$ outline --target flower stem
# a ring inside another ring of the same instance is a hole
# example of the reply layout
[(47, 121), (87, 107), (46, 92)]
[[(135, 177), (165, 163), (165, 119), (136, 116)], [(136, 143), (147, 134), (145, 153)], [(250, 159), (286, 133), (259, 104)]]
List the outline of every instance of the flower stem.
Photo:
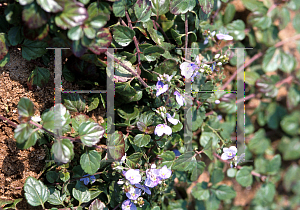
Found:
[(218, 136), (221, 141), (222, 141), (223, 145), (225, 145), (225, 141), (223, 139), (216, 130), (207, 124), (205, 124), (208, 128), (212, 130), (213, 132), (214, 133)]

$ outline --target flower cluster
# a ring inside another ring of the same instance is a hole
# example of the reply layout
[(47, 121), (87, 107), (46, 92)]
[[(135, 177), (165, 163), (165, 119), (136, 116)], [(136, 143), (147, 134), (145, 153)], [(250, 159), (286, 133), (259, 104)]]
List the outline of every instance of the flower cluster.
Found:
[(133, 210), (137, 209), (136, 205), (141, 207), (144, 205), (144, 201), (142, 195), (146, 194), (151, 195), (151, 190), (148, 188), (155, 188), (158, 184), (162, 184), (165, 180), (171, 177), (172, 172), (165, 164), (161, 169), (156, 169), (156, 165), (152, 164), (150, 169), (147, 169), (146, 172), (142, 172), (138, 169), (130, 169), (122, 171), (124, 178), (118, 181), (118, 184), (123, 185), (122, 189), (125, 192), (128, 199), (122, 203), (122, 210)]

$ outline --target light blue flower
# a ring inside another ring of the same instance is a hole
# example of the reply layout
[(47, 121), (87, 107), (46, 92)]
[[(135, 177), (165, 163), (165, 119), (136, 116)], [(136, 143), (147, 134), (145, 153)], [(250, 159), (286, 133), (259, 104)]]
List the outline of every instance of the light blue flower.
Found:
[(223, 150), (224, 153), (221, 155), (221, 159), (226, 160), (233, 158), (236, 154), (237, 152), (237, 148), (234, 146), (232, 146), (229, 148), (224, 147)]
[(187, 79), (191, 78), (195, 71), (195, 70), (199, 69), (199, 66), (195, 64), (187, 62), (183, 62), (180, 66), (181, 71), (181, 75), (183, 76)]
[(96, 181), (96, 179), (94, 175), (91, 175), (91, 177), (89, 174), (82, 176), (87, 178), (81, 178), (80, 181), (83, 181), (86, 186), (89, 182), (92, 184)]
[(176, 100), (179, 105), (182, 106), (184, 105), (185, 101), (184, 97), (177, 91), (175, 91), (174, 94), (176, 96)]
[(137, 210), (137, 209), (134, 203), (130, 201), (132, 200), (129, 199), (125, 200), (122, 204), (122, 210)]
[(162, 134), (170, 135), (172, 134), (172, 130), (171, 127), (167, 126), (169, 125), (164, 124), (161, 124), (157, 125), (154, 131), (154, 134), (160, 136), (164, 135)]
[[(130, 169), (126, 172), (125, 173), (125, 177), (130, 183), (130, 184), (134, 185), (132, 184), (138, 184), (141, 180), (141, 176), (139, 172), (139, 169)], [(124, 175), (124, 172), (123, 173)]]
[(172, 74), (171, 76), (169, 75), (164, 73), (162, 76), (158, 77), (158, 80), (161, 81), (170, 82), (173, 76)]
[(149, 169), (146, 171), (147, 177), (145, 181), (145, 185), (151, 188), (152, 188), (158, 185), (161, 180), (161, 178), (159, 172), (161, 170), (157, 169)]
[(158, 81), (156, 85), (157, 93), (156, 91), (156, 96), (162, 95), (161, 94), (166, 92), (167, 91), (169, 87), (168, 88), (168, 84), (166, 84), (164, 85), (162, 81)]
[(126, 195), (129, 199), (133, 200), (137, 200), (137, 199), (141, 194), (141, 189), (136, 188), (132, 187), (131, 187), (129, 191), (129, 192), (126, 193)]
[(233, 37), (232, 36), (219, 33), (217, 34), (216, 35), (219, 40), (233, 40)]
[(170, 169), (169, 170), (165, 164), (160, 170), (159, 168), (159, 174), (160, 178), (165, 179), (171, 178), (170, 177), (172, 173), (172, 171)]
[(169, 122), (173, 124), (173, 125), (177, 125), (179, 121), (180, 120), (178, 120), (174, 118), (175, 114), (175, 112), (173, 116), (171, 116), (168, 112), (166, 115)]
[(141, 189), (146, 193), (150, 195), (151, 195), (151, 191), (150, 190), (147, 186), (139, 184), (134, 185), (139, 188), (140, 189)]

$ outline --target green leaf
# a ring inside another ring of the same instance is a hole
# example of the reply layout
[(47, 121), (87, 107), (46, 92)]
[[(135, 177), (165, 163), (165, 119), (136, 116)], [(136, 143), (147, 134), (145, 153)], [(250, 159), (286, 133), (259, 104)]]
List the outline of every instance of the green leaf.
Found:
[(300, 125), (299, 124), (300, 112), (297, 111), (292, 114), (284, 116), (280, 123), (281, 127), (285, 133), (289, 134), (290, 135), (297, 135), (299, 133), (299, 129)]
[(227, 4), (227, 6), (225, 10), (224, 16), (223, 17), (223, 21), (225, 25), (231, 22), (233, 19), (236, 12), (235, 6), (232, 4)]
[(246, 187), (252, 185), (253, 181), (253, 178), (251, 173), (252, 167), (247, 167), (245, 166), (243, 167), (239, 170), (238, 171), (236, 175), (236, 179), (238, 183), (244, 187)]
[(209, 14), (212, 10), (214, 6), (214, 0), (199, 0), (199, 3), (202, 9), (202, 10), (205, 14)]
[(47, 187), (40, 181), (32, 177), (28, 177), (26, 180), (24, 185), (25, 197), (28, 203), (33, 206), (37, 206), (42, 205), (44, 209), (44, 204), (47, 200), (49, 196), (50, 193)]
[(265, 137), (265, 133), (264, 129), (260, 128), (254, 135), (254, 136), (250, 141), (248, 145), (249, 150), (254, 153), (257, 154), (263, 154), (267, 148), (268, 148), (270, 144), (269, 139), (266, 139)]
[(300, 173), (300, 169), (298, 165), (294, 164), (292, 164), (287, 170), (284, 176), (283, 177), (283, 185), (286, 191), (290, 191), (291, 190), (293, 185), (295, 184), (298, 179), (299, 181), (299, 176), (298, 174)]
[(102, 48), (109, 47), (112, 41), (112, 38), (111, 33), (110, 33), (108, 28), (100, 28), (96, 33), (96, 38), (89, 44), (88, 49), (92, 51), (94, 53), (98, 55), (106, 51), (104, 50), (106, 49), (100, 49)]
[(89, 202), (91, 200), (91, 196), (90, 192), (87, 187), (86, 187), (79, 182), (78, 182), (75, 187), (72, 191), (72, 195), (75, 196), (73, 197), (81, 203), (79, 204)]
[(231, 199), (235, 197), (236, 197), (236, 193), (234, 189), (233, 190), (230, 186), (224, 185), (219, 185), (216, 190), (216, 195), (218, 199), (222, 200), (226, 200)]
[(95, 199), (91, 204), (92, 205), (90, 205), (88, 210), (108, 210), (108, 209), (103, 202), (102, 203), (99, 199)]
[(280, 30), (283, 30), (287, 25), (290, 21), (290, 11), (285, 7), (280, 8), (282, 9), (278, 9), (278, 14), (279, 18), (278, 16), (280, 22), (279, 26)]
[(0, 59), (0, 67), (4, 67), (10, 60), (10, 55), (8, 52), (1, 61)]
[(153, 0), (151, 1), (152, 5), (152, 11), (154, 14), (159, 16), (162, 15), (166, 14), (169, 10), (170, 2), (169, 0), (162, 1), (158, 0)]
[(116, 92), (124, 96), (134, 96), (136, 93), (136, 91), (130, 84), (131, 81), (127, 81), (129, 82), (119, 82), (115, 84), (115, 88)]
[(280, 48), (270, 47), (266, 52), (263, 59), (263, 66), (262, 66), (264, 71), (267, 72), (272, 72), (276, 70), (280, 65), (281, 59), (280, 52)]
[(74, 151), (73, 150), (74, 146), (72, 142), (68, 139), (61, 139), (63, 140), (56, 141), (52, 146), (51, 152), (54, 154), (54, 160), (58, 162), (66, 163), (73, 159), (74, 155)]
[(89, 100), (88, 110), (87, 111), (89, 112), (97, 108), (99, 104), (100, 101), (98, 97), (93, 97), (89, 99), (90, 101)]
[(62, 72), (64, 79), (68, 81), (69, 82), (73, 82), (75, 81), (75, 77), (73, 73), (73, 72), (68, 69), (67, 65), (64, 65), (63, 68)]
[(101, 157), (97, 151), (95, 150), (91, 150), (81, 155), (80, 162), (80, 164), (83, 170), (88, 174), (92, 174), (96, 173), (100, 166)]
[(234, 168), (229, 168), (227, 171), (227, 176), (231, 178), (234, 178), (237, 172), (238, 171)]
[(1, 60), (8, 54), (8, 50), (6, 40), (5, 35), (4, 33), (0, 33), (0, 60)]
[(147, 145), (150, 141), (151, 140), (151, 136), (149, 135), (141, 134), (137, 134), (134, 138), (134, 144), (139, 147), (143, 147)]
[(201, 146), (206, 147), (206, 146), (209, 142), (211, 138), (212, 140), (212, 146), (215, 147), (216, 147), (218, 142), (218, 138), (214, 133), (210, 132), (203, 132), (201, 133), (200, 142)]
[(14, 136), (16, 140), (17, 146), (19, 148), (23, 149), (27, 149), (35, 144), (38, 138), (38, 134), (32, 127), (29, 123), (22, 123), (24, 124), (19, 124), (15, 130), (14, 131)]
[(67, 109), (72, 112), (82, 112), (85, 108), (85, 101), (80, 95), (76, 93), (76, 94), (62, 94), (63, 104), (66, 108)]
[(243, 5), (249, 10), (253, 12), (254, 12), (260, 9), (261, 8), (265, 7), (264, 6), (263, 2), (258, 1), (254, 0), (242, 0)]
[(288, 110), (291, 110), (299, 104), (300, 100), (300, 92), (296, 87), (296, 85), (292, 85), (289, 89), (286, 102)]
[(294, 17), (293, 22), (293, 26), (295, 30), (299, 33), (300, 33), (300, 14), (296, 14)]
[(263, 184), (259, 190), (257, 192), (255, 196), (255, 199), (261, 200), (267, 203), (271, 203), (273, 200), (276, 192), (275, 185), (273, 183), (269, 182), (270, 183)]
[(158, 58), (161, 57), (159, 56), (165, 52), (165, 50), (164, 49), (158, 46), (149, 46), (151, 47), (147, 47), (143, 52), (144, 57), (145, 56), (148, 61), (154, 61)]
[(139, 163), (139, 162), (143, 156), (143, 154), (139, 152), (135, 153), (131, 155), (126, 158), (126, 164), (131, 167), (134, 168), (135, 168), (137, 163)]
[(220, 200), (218, 199), (217, 198), (215, 193), (213, 192), (211, 192), (208, 200), (205, 201), (205, 205), (206, 209), (213, 210), (217, 210), (219, 208), (220, 204)]
[(104, 128), (97, 123), (87, 121), (89, 122), (85, 122), (80, 125), (78, 131), (80, 138), (80, 139), (84, 145), (89, 146), (91, 146), (97, 144), (103, 136), (104, 132), (105, 132)]
[(195, 181), (198, 180), (199, 176), (202, 174), (205, 169), (205, 164), (204, 162), (200, 162), (198, 160), (196, 166), (192, 169), (191, 174), (191, 178), (190, 176), (191, 181)]
[(108, 134), (107, 137), (107, 146), (109, 153), (112, 157), (115, 160), (119, 160), (124, 156), (125, 152), (125, 143), (124, 138), (122, 132), (115, 131), (113, 134)]
[(279, 67), (283, 72), (287, 73), (291, 73), (294, 69), (296, 67), (297, 63), (295, 59), (291, 54), (287, 54), (287, 53), (282, 52), (280, 53), (281, 57), (281, 61)]
[(113, 3), (113, 12), (116, 17), (124, 17), (125, 15), (126, 7), (127, 3), (126, 5), (126, 0), (120, 0)]
[(229, 33), (233, 36), (234, 40), (243, 40), (245, 37), (245, 31), (244, 33), (245, 27), (245, 23), (241, 20), (236, 20), (231, 23), (227, 25), (227, 29)]
[(166, 151), (161, 155), (160, 156), (162, 159), (161, 167), (162, 166), (166, 165), (168, 168), (173, 165), (175, 158), (175, 153), (172, 151)]
[(18, 26), (14, 26), (16, 27), (12, 27), (8, 32), (8, 39), (11, 45), (14, 46), (22, 42), (23, 40), (22, 31), (22, 27)]
[(87, 49), (82, 43), (82, 39), (80, 40), (76, 40), (72, 42), (71, 49), (73, 53), (76, 57), (81, 57), (87, 50)]
[(191, 0), (186, 1), (176, 0), (171, 0), (170, 3), (170, 12), (175, 15), (180, 15), (178, 14), (186, 13), (188, 11), (189, 1)]
[(19, 0), (20, 5), (24, 5), (23, 6), (31, 3), (35, 1), (33, 0)]
[(9, 24), (12, 24), (16, 26), (20, 24), (22, 20), (22, 15), (23, 7), (21, 5), (17, 4), (8, 4), (4, 12), (6, 20)]
[(73, 28), (69, 29), (67, 34), (68, 38), (75, 41), (75, 40), (79, 40), (83, 35), (83, 30), (81, 26), (74, 26), (76, 27), (71, 27)]
[(260, 78), (260, 75), (259, 74), (255, 72), (245, 71), (245, 83), (247, 83), (249, 85), (254, 85), (256, 81), (256, 80)]
[(118, 44), (124, 47), (124, 46), (128, 46), (133, 39), (133, 38), (135, 35), (135, 31), (129, 28), (129, 27), (118, 25), (113, 28), (113, 37)]
[(86, 9), (82, 3), (74, 1), (64, 1), (64, 10), (56, 15), (55, 17), (55, 21), (56, 25), (65, 30), (68, 29), (72, 28), (76, 26), (82, 25), (84, 21), (88, 18), (88, 14)]
[(35, 85), (40, 87), (44, 87), (49, 81), (50, 75), (50, 71), (48, 69), (36, 66), (34, 70), (31, 73), (28, 79), (27, 85), (30, 84), (31, 86)]
[[(270, 160), (267, 166), (267, 172), (272, 175), (276, 175), (274, 174), (278, 173), (279, 170), (281, 165), (281, 156), (278, 154), (274, 156), (271, 161)], [(297, 152), (300, 149), (299, 144), (298, 148)]]
[[(284, 146), (285, 146), (285, 149), (283, 151), (283, 159), (288, 161), (289, 160), (295, 160), (299, 159), (300, 155), (300, 142), (299, 138), (292, 138), (294, 139), (287, 141), (289, 142), (282, 143), (279, 145)], [(282, 139), (281, 141), (283, 141)]]
[(213, 158), (213, 151), (214, 153), (213, 144), (212, 146), (213, 142), (211, 138), (210, 139), (205, 146), (203, 150), (203, 151), (209, 158), (211, 161)]
[(54, 0), (37, 0), (37, 2), (42, 8), (44, 10), (49, 13), (51, 12), (56, 13), (62, 11), (63, 11), (63, 7), (62, 6), (60, 6), (64, 4), (59, 4)]
[(66, 200), (66, 194), (60, 195), (60, 191), (56, 189), (53, 187), (49, 187), (50, 195), (47, 201), (48, 202), (53, 205), (64, 205), (64, 201)]
[[(58, 179), (58, 173), (54, 171), (48, 171), (46, 174), (46, 178), (48, 182), (53, 183)], [(51, 194), (51, 191), (50, 192)]]
[(209, 189), (207, 189), (207, 184), (209, 183), (205, 182), (200, 182), (202, 183), (197, 183), (192, 189), (191, 194), (198, 200), (207, 200), (209, 197)]
[(134, 6), (134, 11), (136, 16), (139, 21), (144, 22), (148, 22), (146, 21), (150, 20), (151, 12), (151, 4), (150, 0), (137, 0)]
[(174, 165), (172, 167), (173, 170), (184, 171), (191, 171), (196, 165), (195, 153), (191, 151), (189, 151), (179, 156), (177, 160), (176, 158)]
[(178, 45), (182, 45), (182, 41), (181, 38), (185, 35), (183, 34), (179, 34), (179, 32), (173, 29), (171, 29), (171, 34), (173, 38), (174, 40), (175, 38), (175, 40)]
[(215, 184), (223, 180), (224, 178), (224, 173), (223, 173), (221, 168), (215, 168), (212, 173), (211, 175), (210, 182), (211, 180), (212, 184)]
[(47, 17), (46, 13), (42, 10), (40, 6), (35, 3), (31, 3), (33, 4), (26, 5), (23, 10), (22, 14), (22, 18), (28, 28), (32, 29), (36, 29), (44, 25), (47, 21)]
[(268, 125), (271, 129), (277, 129), (281, 120), (286, 114), (287, 112), (285, 108), (279, 105), (275, 102), (269, 104), (265, 112), (265, 117), (267, 121)]
[(46, 53), (47, 51), (46, 47), (48, 47), (47, 43), (46, 42), (38, 41), (34, 41), (26, 39), (25, 39), (22, 45), (22, 57), (29, 61), (32, 60), (36, 59), (36, 58), (40, 57)]
[(18, 103), (17, 110), (18, 108), (18, 114), (21, 116), (26, 117), (33, 116), (34, 114), (34, 105), (31, 101), (31, 100), (26, 97), (22, 97)]

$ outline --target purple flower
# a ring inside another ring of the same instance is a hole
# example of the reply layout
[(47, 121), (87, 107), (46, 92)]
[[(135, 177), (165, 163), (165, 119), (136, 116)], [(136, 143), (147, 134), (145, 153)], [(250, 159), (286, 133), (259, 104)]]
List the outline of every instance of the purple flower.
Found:
[(217, 38), (220, 40), (233, 40), (233, 37), (232, 36), (219, 33), (220, 34), (216, 34)]
[(174, 75), (169, 76), (169, 75), (164, 73), (162, 76), (158, 77), (158, 80), (161, 81), (165, 81), (170, 82), (173, 76)]
[(169, 170), (165, 164), (159, 171), (159, 174), (160, 178), (165, 179), (171, 178), (170, 177), (172, 173), (172, 171), (170, 169)]
[(179, 105), (182, 106), (184, 105), (185, 101), (184, 97), (177, 91), (175, 91), (174, 94), (176, 96), (176, 100)]
[(130, 169), (125, 173), (125, 177), (129, 182), (130, 180), (130, 184), (138, 184), (141, 180), (141, 175), (139, 173), (139, 169)]
[(160, 170), (158, 169), (148, 169), (146, 173), (147, 175), (147, 177), (145, 181), (145, 185), (151, 188), (152, 188), (158, 185), (161, 180), (160, 173), (159, 174)]
[(194, 73), (194, 71), (198, 69), (199, 67), (198, 65), (191, 63), (187, 62), (183, 62), (180, 66), (181, 71), (181, 75), (185, 77), (187, 79), (191, 78)]
[(137, 200), (137, 199), (141, 194), (141, 189), (136, 188), (132, 187), (131, 187), (129, 191), (129, 192), (126, 193), (126, 195), (129, 199), (133, 200)]
[[(80, 181), (83, 181), (86, 186), (89, 182), (92, 184), (96, 181), (96, 179), (94, 175), (91, 175), (91, 177), (89, 174), (82, 176), (87, 178), (81, 178)], [(88, 176), (90, 177), (87, 177)]]
[(168, 112), (166, 115), (169, 122), (173, 124), (173, 125), (177, 125), (179, 121), (180, 120), (178, 120), (174, 118), (175, 114), (175, 112), (173, 116), (171, 116)]
[(168, 89), (168, 84), (164, 85), (162, 81), (158, 81), (156, 85), (157, 93), (156, 91), (156, 96), (162, 95), (161, 94), (166, 92)]
[(136, 184), (135, 186), (141, 189), (146, 193), (150, 195), (151, 195), (151, 192), (149, 188), (148, 187), (144, 185)]
[(233, 158), (236, 154), (237, 152), (237, 148), (234, 146), (232, 146), (229, 148), (224, 147), (223, 150), (224, 153), (221, 155), (221, 159), (226, 160)]
[(158, 124), (160, 125), (157, 125), (154, 131), (154, 134), (160, 136), (164, 135), (162, 134), (170, 135), (172, 134), (172, 130), (171, 127), (167, 126), (169, 125), (162, 124)]
[(137, 209), (134, 203), (130, 201), (132, 200), (129, 199), (125, 200), (122, 204), (122, 210), (137, 210)]

